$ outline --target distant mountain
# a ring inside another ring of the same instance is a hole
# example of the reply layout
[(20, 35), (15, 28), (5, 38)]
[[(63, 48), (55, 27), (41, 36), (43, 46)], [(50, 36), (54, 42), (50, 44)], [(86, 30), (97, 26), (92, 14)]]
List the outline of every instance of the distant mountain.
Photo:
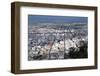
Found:
[(87, 23), (88, 21), (88, 17), (72, 16), (60, 16), (46, 15), (28, 15), (28, 21), (29, 25), (31, 25), (35, 23), (56, 23), (54, 24), (58, 23), (60, 24), (63, 23)]

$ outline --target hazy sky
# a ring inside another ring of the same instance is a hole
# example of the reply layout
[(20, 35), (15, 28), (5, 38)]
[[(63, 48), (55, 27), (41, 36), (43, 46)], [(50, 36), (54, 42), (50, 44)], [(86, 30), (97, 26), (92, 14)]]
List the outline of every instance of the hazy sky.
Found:
[(35, 23), (87, 23), (88, 21), (88, 17), (81, 17), (67, 16), (56, 16), (42, 15), (28, 15), (28, 24), (31, 25)]

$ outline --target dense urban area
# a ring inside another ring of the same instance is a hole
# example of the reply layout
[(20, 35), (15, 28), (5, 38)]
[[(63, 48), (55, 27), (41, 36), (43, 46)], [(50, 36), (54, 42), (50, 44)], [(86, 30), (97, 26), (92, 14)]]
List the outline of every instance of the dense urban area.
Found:
[(60, 24), (54, 23), (35, 23), (34, 25), (28, 26), (28, 59), (29, 61), (34, 60), (49, 60), (66, 59), (75, 59), (84, 58), (88, 58), (88, 28), (86, 23), (64, 23)]

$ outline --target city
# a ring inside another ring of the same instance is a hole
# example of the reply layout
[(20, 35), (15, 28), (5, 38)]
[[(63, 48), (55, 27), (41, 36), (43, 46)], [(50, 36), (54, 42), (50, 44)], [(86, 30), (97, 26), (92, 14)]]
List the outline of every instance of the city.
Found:
[(49, 60), (66, 59), (71, 59), (84, 58), (88, 58), (88, 52), (87, 54), (88, 44), (88, 28), (86, 23), (36, 23), (33, 25), (28, 27), (28, 59), (29, 61), (34, 60)]

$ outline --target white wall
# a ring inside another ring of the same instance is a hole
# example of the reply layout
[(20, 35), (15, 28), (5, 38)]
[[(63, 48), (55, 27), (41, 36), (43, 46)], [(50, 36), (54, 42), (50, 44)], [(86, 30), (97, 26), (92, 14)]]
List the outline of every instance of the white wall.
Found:
[[(15, 75), (11, 73), (10, 72), (10, 65), (11, 55), (10, 57), (11, 53), (11, 42), (10, 37), (11, 39), (10, 35), (11, 37), (11, 17), (10, 12), (11, 14), (10, 10), (11, 12), (10, 7), (11, 9), (10, 4), (12, 2), (16, 0), (13, 0), (1, 0), (0, 3), (0, 76), (15, 76), (17, 75)], [(100, 59), (99, 61), (99, 66), (98, 70), (89, 70), (73, 71), (57, 72), (48, 73), (44, 73), (30, 74), (22, 74), (17, 76), (22, 76), (24, 76), (22, 75), (27, 76), (56, 76), (54, 75), (59, 76), (100, 76), (99, 73), (100, 75)], [(100, 0), (31, 0), (29, 1), (32, 2), (47, 3), (66, 4), (81, 5), (94, 6), (98, 6), (99, 12), (98, 19), (98, 23), (99, 21), (98, 25), (100, 24), (99, 19), (100, 21)], [(99, 38), (98, 42), (100, 47), (100, 35), (97, 37), (99, 37), (98, 40)], [(26, 2), (30, 0), (17, 0), (18, 1), (24, 1)], [(100, 48), (98, 49), (99, 53), (98, 51), (99, 55), (99, 59), (100, 57)], [(98, 33), (100, 33), (100, 31), (98, 28)], [(100, 28), (100, 26), (97, 27)]]

